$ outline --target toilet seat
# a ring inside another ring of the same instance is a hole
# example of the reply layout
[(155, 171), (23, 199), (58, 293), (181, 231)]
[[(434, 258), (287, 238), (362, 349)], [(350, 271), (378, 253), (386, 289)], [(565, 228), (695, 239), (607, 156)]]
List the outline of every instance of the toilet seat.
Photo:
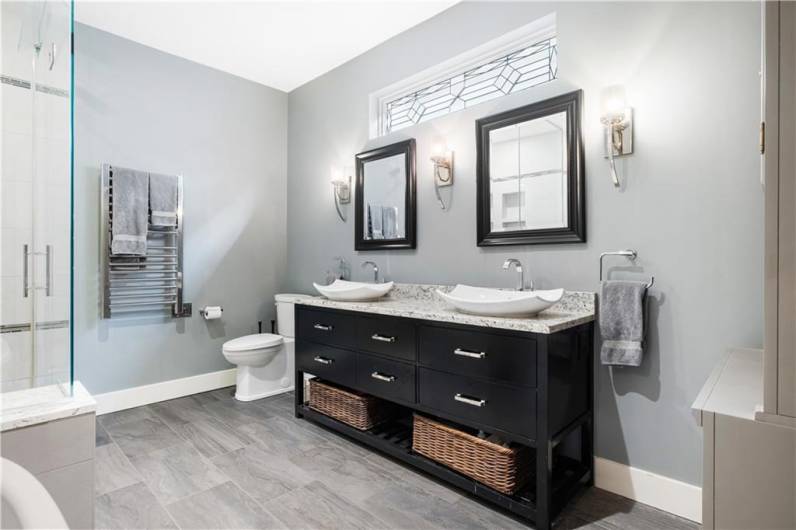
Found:
[(284, 341), (283, 337), (280, 335), (264, 333), (266, 334), (254, 334), (241, 337), (228, 341), (223, 344), (223, 351), (232, 353), (237, 352), (246, 352), (254, 350), (267, 349), (277, 347), (282, 345)]

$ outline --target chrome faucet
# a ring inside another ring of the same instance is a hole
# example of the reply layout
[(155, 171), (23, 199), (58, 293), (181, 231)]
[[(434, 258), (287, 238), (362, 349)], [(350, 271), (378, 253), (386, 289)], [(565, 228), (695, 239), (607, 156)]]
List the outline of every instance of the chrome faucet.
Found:
[(378, 279), (379, 270), (378, 266), (375, 262), (371, 261), (366, 261), (361, 264), (363, 268), (367, 266), (367, 265), (371, 265), (373, 267), (374, 277), (374, 283), (379, 283), (379, 277)]
[[(525, 285), (524, 272), (522, 264), (518, 259), (513, 258), (509, 258), (504, 262), (502, 266), (503, 270), (508, 271), (513, 264), (518, 275), (515, 289), (518, 291), (523, 291)], [(530, 281), (530, 289), (533, 290), (533, 281)]]

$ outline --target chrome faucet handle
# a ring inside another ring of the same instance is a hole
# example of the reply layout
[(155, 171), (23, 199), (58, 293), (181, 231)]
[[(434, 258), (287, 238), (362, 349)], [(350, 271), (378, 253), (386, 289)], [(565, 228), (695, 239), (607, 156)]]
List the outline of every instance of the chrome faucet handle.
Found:
[(361, 266), (364, 268), (369, 265), (373, 267), (374, 277), (374, 283), (379, 283), (378, 276), (379, 270), (378, 266), (375, 262), (371, 261), (364, 261)]

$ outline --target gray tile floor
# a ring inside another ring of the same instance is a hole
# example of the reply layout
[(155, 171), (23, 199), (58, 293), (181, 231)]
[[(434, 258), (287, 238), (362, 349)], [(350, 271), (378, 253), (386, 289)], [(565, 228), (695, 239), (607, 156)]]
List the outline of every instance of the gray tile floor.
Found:
[[(246, 403), (233, 400), (231, 387), (98, 417), (96, 460), (96, 528), (200, 528), (204, 529), (271, 528), (310, 529), (476, 529), (525, 528), (523, 524), (429, 478), (310, 423), (293, 417), (292, 394)], [(557, 523), (560, 529), (697, 529), (698, 525), (644, 505), (592, 488), (574, 501)]]

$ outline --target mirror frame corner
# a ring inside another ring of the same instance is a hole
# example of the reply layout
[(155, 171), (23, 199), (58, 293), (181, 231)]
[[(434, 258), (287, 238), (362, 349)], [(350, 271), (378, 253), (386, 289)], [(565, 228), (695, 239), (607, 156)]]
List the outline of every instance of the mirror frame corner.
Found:
[[(414, 138), (359, 153), (355, 156), (356, 164), (355, 202), (355, 251), (398, 249), (416, 249), (416, 220), (417, 216), (416, 197), (416, 169), (415, 165), (416, 143)], [(400, 239), (384, 240), (366, 240), (363, 235), (364, 223), (364, 167), (365, 163), (394, 156), (402, 153), (405, 157), (406, 170), (405, 217), (405, 231), (406, 237)]]
[[(477, 160), (476, 164), (477, 194), (477, 246), (489, 246), (533, 244), (586, 243), (586, 209), (584, 155), (581, 133), (581, 115), (583, 91), (578, 90), (483, 118), (476, 121)], [(568, 222), (566, 227), (498, 232), (491, 231), (489, 156), (490, 151), (489, 134), (491, 130), (554, 114), (565, 111), (568, 128), (568, 174), (569, 178), (568, 195)]]

